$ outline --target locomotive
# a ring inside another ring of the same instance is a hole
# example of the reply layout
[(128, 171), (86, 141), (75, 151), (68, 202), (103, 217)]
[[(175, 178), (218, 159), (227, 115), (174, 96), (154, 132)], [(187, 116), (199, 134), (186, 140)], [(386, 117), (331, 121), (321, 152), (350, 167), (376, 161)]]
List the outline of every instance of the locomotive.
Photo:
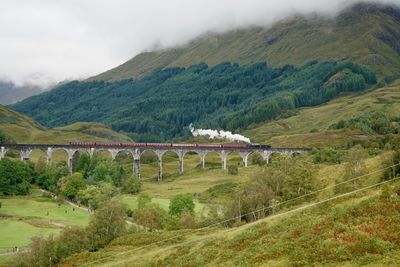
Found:
[(249, 148), (256, 149), (268, 149), (272, 147), (267, 144), (261, 144), (255, 143), (243, 144), (185, 144), (163, 143), (110, 143), (88, 142), (70, 142), (69, 144), (70, 146), (85, 147), (108, 147), (112, 148), (119, 147), (150, 147), (154, 148), (155, 147), (166, 148), (170, 147), (177, 148), (206, 148), (213, 149), (217, 148), (236, 149), (245, 149)]

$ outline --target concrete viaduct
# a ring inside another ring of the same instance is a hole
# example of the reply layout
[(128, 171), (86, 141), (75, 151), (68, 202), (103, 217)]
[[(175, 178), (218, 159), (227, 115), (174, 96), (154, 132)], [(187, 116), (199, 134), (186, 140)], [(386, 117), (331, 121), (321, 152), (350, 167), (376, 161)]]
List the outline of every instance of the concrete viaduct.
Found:
[(160, 147), (159, 144), (151, 144), (147, 143), (142, 147), (135, 147), (115, 145), (115, 147), (107, 145), (108, 146), (96, 145), (95, 147), (81, 146), (66, 144), (0, 144), (0, 160), (4, 158), (7, 152), (11, 149), (20, 151), (21, 161), (28, 161), (33, 150), (42, 150), (47, 156), (47, 162), (50, 163), (53, 152), (58, 150), (62, 150), (66, 152), (68, 158), (67, 163), (70, 173), (72, 173), (72, 162), (74, 154), (78, 152), (87, 152), (90, 156), (99, 151), (108, 151), (113, 161), (119, 153), (130, 153), (133, 157), (133, 173), (140, 178), (140, 159), (142, 154), (146, 151), (152, 151), (158, 156), (158, 181), (162, 181), (162, 159), (164, 154), (169, 151), (174, 152), (179, 157), (179, 174), (182, 175), (184, 168), (184, 157), (186, 153), (191, 152), (197, 153), (200, 158), (202, 168), (205, 169), (205, 158), (208, 153), (215, 152), (220, 156), (222, 169), (225, 170), (227, 167), (227, 160), (230, 153), (238, 152), (242, 158), (243, 166), (248, 167), (248, 157), (253, 153), (258, 153), (268, 164), (272, 154), (281, 154), (290, 155), (304, 153), (310, 149), (298, 148), (265, 148), (263, 149), (255, 147), (231, 148), (207, 148), (178, 146), (172, 147)]

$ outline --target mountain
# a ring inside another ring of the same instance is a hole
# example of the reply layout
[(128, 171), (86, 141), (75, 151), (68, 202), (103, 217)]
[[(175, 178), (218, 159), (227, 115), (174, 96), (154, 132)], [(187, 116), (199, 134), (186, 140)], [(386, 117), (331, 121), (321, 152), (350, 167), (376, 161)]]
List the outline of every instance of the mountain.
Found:
[(5, 105), (7, 105), (15, 103), (31, 96), (41, 93), (43, 91), (39, 88), (34, 86), (17, 86), (11, 82), (8, 82), (0, 81), (0, 104)]
[[(386, 86), (400, 77), (400, 9), (395, 6), (366, 3), (359, 3), (343, 11), (334, 18), (315, 17), (295, 17), (284, 20), (269, 28), (256, 27), (200, 37), (185, 46), (141, 54), (121, 66), (83, 82), (76, 81), (59, 86), (49, 92), (30, 98), (11, 106), (15, 110), (31, 116), (47, 127), (58, 127), (81, 121), (99, 122), (111, 126), (113, 130), (129, 133), (132, 138), (138, 141), (161, 141), (190, 136), (187, 127), (191, 122), (196, 127), (225, 129), (240, 132), (255, 128), (272, 120), (290, 117), (296, 114), (300, 108), (320, 105), (342, 95)], [(325, 123), (330, 124), (336, 120), (334, 116), (327, 119)]]
[(311, 60), (351, 61), (366, 66), (383, 78), (390, 80), (400, 76), (400, 10), (398, 6), (383, 5), (375, 3), (360, 3), (347, 8), (334, 18), (328, 18), (319, 16), (305, 17), (298, 16), (286, 19), (277, 23), (271, 27), (256, 27), (241, 29), (219, 34), (206, 34), (197, 38), (184, 46), (142, 53), (123, 64), (115, 68), (93, 77), (89, 80), (115, 81), (132, 78), (139, 79), (159, 68), (176, 67), (186, 67), (203, 62), (211, 66), (227, 61), (242, 64), (250, 64), (267, 61), (269, 65), (277, 67), (291, 64), (298, 67), (305, 64)]
[(0, 106), (0, 137), (3, 133), (10, 141), (20, 143), (67, 143), (74, 140), (87, 141), (126, 141), (130, 139), (125, 136), (114, 132), (109, 128), (103, 125), (96, 123), (78, 123), (61, 128), (47, 129), (31, 118), (1, 105)]
[(154, 72), (137, 81), (127, 80), (112, 83), (99, 81), (87, 82), (72, 82), (40, 95), (32, 97), (12, 106), (16, 110), (29, 115), (48, 127), (61, 126), (80, 121), (95, 121), (111, 125), (114, 130), (131, 133), (139, 141), (163, 141), (188, 134), (187, 126), (192, 122), (196, 126), (229, 129), (234, 130), (246, 128), (253, 124), (288, 115), (296, 108), (321, 104), (344, 92), (361, 91), (376, 83), (376, 76), (366, 68), (351, 63), (321, 62), (314, 61), (297, 68), (289, 65), (279, 68), (272, 68), (264, 64), (241, 65), (229, 63), (222, 63), (213, 67), (202, 64), (195, 65), (188, 68), (168, 68)]

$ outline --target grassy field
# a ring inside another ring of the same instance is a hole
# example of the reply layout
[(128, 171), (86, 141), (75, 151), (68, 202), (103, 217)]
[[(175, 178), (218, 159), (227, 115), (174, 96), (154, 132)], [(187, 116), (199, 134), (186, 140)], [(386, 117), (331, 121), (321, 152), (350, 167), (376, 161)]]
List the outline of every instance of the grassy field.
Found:
[(10, 251), (10, 248), (17, 246), (17, 247), (21, 247), (25, 246), (30, 243), (31, 237), (36, 236), (47, 236), (50, 234), (58, 234), (61, 230), (58, 228), (52, 228), (38, 227), (30, 224), (23, 221), (19, 221), (4, 219), (0, 220), (0, 234), (1, 238), (0, 245), (0, 253)]
[(26, 197), (15, 197), (11, 198), (1, 199), (2, 205), (0, 212), (1, 214), (14, 217), (20, 217), (38, 219), (44, 222), (55, 223), (66, 225), (85, 225), (89, 222), (90, 215), (82, 210), (78, 209), (73, 210), (71, 206), (63, 204), (59, 206), (53, 201), (49, 199), (36, 197), (32, 198)]
[(47, 235), (52, 233), (56, 234), (64, 227), (70, 225), (86, 225), (89, 221), (91, 215), (79, 209), (74, 210), (71, 206), (63, 204), (59, 205), (54, 201), (41, 196), (40, 190), (34, 189), (32, 195), (26, 196), (16, 197), (0, 198), (1, 205), (0, 212), (0, 251), (13, 246), (18, 246), (22, 247), (28, 245), (31, 237), (38, 235)]

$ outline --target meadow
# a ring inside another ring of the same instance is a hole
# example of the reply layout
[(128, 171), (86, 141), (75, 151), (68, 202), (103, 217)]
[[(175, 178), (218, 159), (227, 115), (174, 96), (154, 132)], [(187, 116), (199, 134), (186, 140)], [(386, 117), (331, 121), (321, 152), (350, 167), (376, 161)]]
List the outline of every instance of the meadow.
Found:
[(0, 242), (0, 251), (9, 251), (13, 246), (23, 247), (29, 244), (32, 237), (59, 233), (62, 228), (66, 226), (77, 225), (86, 225), (89, 221), (91, 215), (82, 210), (70, 206), (66, 204), (59, 204), (48, 198), (42, 196), (42, 192), (38, 189), (33, 189), (31, 195), (14, 197), (0, 198), (1, 205), (0, 212)]

